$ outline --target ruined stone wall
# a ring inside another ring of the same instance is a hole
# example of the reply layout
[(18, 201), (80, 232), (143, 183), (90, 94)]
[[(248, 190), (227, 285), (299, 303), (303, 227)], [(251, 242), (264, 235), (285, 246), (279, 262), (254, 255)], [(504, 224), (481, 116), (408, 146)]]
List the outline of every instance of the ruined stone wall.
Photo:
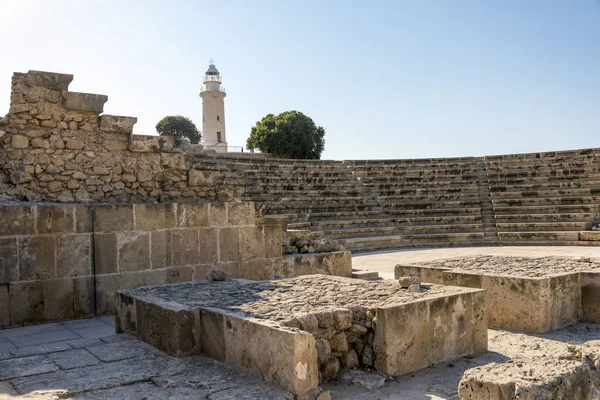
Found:
[(149, 285), (210, 279), (212, 270), (224, 271), (228, 277), (239, 277), (251, 279), (271, 279), (277, 277), (295, 276), (294, 264), (285, 260), (281, 254), (281, 226), (261, 223), (252, 203), (214, 203), (210, 204), (49, 205), (0, 205), (0, 322), (1, 326), (65, 319), (109, 312), (113, 310), (115, 292), (121, 289)]
[(212, 179), (210, 173), (193, 170), (194, 148), (175, 148), (170, 138), (131, 134), (137, 118), (101, 114), (108, 96), (67, 91), (73, 75), (33, 71), (26, 73), (15, 73), (12, 80), (10, 113), (0, 121), (0, 193), (12, 199), (35, 201), (84, 202), (121, 202), (188, 201), (196, 199), (231, 199), (241, 197), (236, 188), (231, 189), (222, 181)]

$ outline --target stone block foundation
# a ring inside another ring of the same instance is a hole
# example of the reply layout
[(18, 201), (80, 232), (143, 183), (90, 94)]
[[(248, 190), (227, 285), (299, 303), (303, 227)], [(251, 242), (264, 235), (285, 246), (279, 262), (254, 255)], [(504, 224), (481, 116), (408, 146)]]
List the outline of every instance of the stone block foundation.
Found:
[(208, 281), (138, 288), (119, 292), (117, 298), (117, 331), (131, 333), (174, 356), (202, 353), (239, 368), (259, 373), (265, 379), (275, 383), (298, 396), (309, 396), (316, 391), (319, 382), (335, 378), (341, 369), (368, 368), (394, 375), (404, 374), (450, 359), (487, 350), (487, 323), (482, 289), (437, 286), (425, 286), (418, 292), (409, 292), (394, 281), (371, 282), (323, 275), (309, 275), (300, 277), (271, 281), (254, 281), (239, 279), (218, 282)]
[(396, 265), (395, 276), (419, 276), (423, 281), (440, 284), (485, 289), (485, 303), (489, 326), (535, 333), (543, 333), (566, 326), (580, 320), (592, 322), (600, 322), (600, 313), (597, 299), (600, 298), (600, 264), (585, 260), (576, 260), (556, 257), (534, 258), (481, 256), (422, 263), (411, 265)]
[(223, 271), (230, 278), (242, 278), (259, 280), (284, 278), (315, 273), (351, 276), (351, 255), (346, 251), (282, 257), (281, 245), (275, 240), (282, 237), (282, 226), (263, 221), (253, 203), (225, 202), (221, 203), (101, 204), (0, 204), (0, 327), (76, 318), (114, 312), (115, 291), (143, 286), (204, 280), (215, 270)]

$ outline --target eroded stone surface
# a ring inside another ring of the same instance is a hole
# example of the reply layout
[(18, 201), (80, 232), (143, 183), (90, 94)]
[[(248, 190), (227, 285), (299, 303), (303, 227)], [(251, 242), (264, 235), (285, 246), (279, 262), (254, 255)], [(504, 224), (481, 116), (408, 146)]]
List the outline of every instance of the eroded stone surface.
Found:
[(273, 281), (257, 281), (234, 280), (219, 282), (199, 282), (187, 283), (175, 286), (157, 286), (140, 288), (124, 292), (129, 295), (145, 299), (159, 299), (192, 307), (212, 307), (240, 313), (244, 316), (286, 323), (299, 316), (329, 310), (353, 307), (371, 308), (393, 304), (405, 304), (416, 300), (460, 293), (461, 288), (432, 285), (417, 293), (412, 293), (401, 288), (397, 281), (380, 281), (372, 282), (319, 275), (312, 275)]
[(515, 399), (558, 399), (585, 400), (593, 398), (592, 393), (597, 394), (590, 378), (590, 371), (587, 365), (578, 360), (574, 356), (570, 359), (560, 359), (552, 357), (519, 358), (503, 363), (493, 363), (466, 371), (459, 384), (459, 397), (464, 400), (472, 400), (487, 399), (492, 400)]
[(600, 272), (600, 262), (586, 258), (572, 259), (574, 258), (552, 257), (535, 258), (525, 257), (487, 256), (473, 256), (416, 263), (415, 265), (425, 266), (429, 268), (435, 268), (479, 274), (492, 275), (497, 275), (535, 278), (571, 272), (592, 271)]

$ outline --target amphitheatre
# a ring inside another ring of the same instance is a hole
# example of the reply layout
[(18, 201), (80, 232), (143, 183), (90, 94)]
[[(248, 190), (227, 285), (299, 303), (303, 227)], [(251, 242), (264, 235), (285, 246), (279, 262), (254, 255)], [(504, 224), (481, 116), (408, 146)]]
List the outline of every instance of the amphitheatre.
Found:
[(143, 399), (199, 398), (206, 399), (600, 399), (600, 248), (600, 163), (600, 149), (590, 149), (474, 157), (393, 160), (283, 160), (265, 154), (219, 153), (186, 143), (176, 145), (172, 138), (132, 134), (136, 118), (103, 114), (108, 96), (68, 91), (73, 75), (39, 71), (13, 74), (10, 111), (0, 122), (0, 398)]

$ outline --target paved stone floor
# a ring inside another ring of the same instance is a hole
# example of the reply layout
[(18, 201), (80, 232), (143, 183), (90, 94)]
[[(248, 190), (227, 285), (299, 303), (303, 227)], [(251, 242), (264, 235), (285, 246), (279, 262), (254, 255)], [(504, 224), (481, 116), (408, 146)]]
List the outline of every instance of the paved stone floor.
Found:
[(394, 279), (394, 266), (399, 263), (408, 263), (477, 255), (488, 255), (534, 257), (559, 256), (600, 258), (600, 247), (554, 246), (507, 246), (505, 247), (481, 247), (459, 248), (425, 249), (413, 249), (367, 253), (354, 255), (352, 259), (354, 269), (378, 272), (380, 277), (387, 279)]
[[(263, 381), (259, 377), (246, 375), (214, 360), (201, 356), (174, 358), (127, 334), (103, 336), (109, 329), (112, 333), (112, 316), (82, 320), (0, 330), (0, 399), (27, 399), (156, 400), (179, 399), (232, 400), (291, 400), (290, 394)], [(513, 357), (544, 355), (562, 355), (569, 344), (580, 344), (590, 340), (600, 339), (600, 324), (579, 323), (542, 335), (528, 335), (499, 330), (489, 330), (489, 352), (464, 357), (399, 377), (388, 377), (380, 373), (355, 370), (344, 373), (337, 379), (323, 385), (323, 389), (330, 392), (334, 400), (458, 400), (457, 386), (465, 370), (492, 362), (504, 362)], [(85, 329), (86, 338), (75, 332)]]

